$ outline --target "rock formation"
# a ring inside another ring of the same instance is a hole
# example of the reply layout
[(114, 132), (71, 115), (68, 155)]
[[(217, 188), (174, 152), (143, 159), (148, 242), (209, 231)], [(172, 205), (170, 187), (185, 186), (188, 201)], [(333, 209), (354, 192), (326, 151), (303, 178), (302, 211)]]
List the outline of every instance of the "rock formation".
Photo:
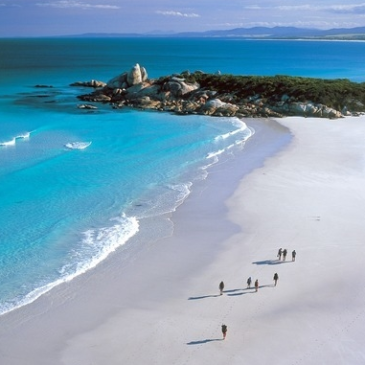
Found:
[[(114, 109), (127, 106), (136, 108), (175, 112), (181, 114), (199, 114), (217, 116), (265, 117), (302, 116), (313, 117), (336, 118), (354, 114), (347, 107), (337, 110), (320, 103), (316, 103), (310, 100), (299, 101), (294, 97), (283, 93), (281, 97), (275, 95), (268, 98), (259, 93), (244, 97), (238, 97), (233, 85), (231, 90), (219, 91), (203, 87), (191, 77), (190, 73), (186, 71), (179, 75), (172, 75), (153, 80), (148, 78), (146, 69), (137, 64), (129, 70), (113, 78), (106, 83), (93, 81), (85, 83), (75, 83), (74, 86), (89, 86), (95, 88), (93, 92), (77, 97), (84, 101), (110, 103)], [(359, 105), (360, 101), (352, 100), (351, 105)], [(202, 71), (197, 71), (194, 75), (202, 75)]]
[(134, 65), (129, 72), (125, 72), (118, 76), (108, 81), (106, 85), (108, 88), (115, 89), (126, 89), (135, 85), (139, 85), (147, 80), (148, 76), (146, 69), (138, 64)]
[(90, 81), (82, 82), (79, 81), (72, 84), (70, 85), (73, 86), (80, 86), (89, 87), (98, 88), (106, 86), (106, 83), (101, 81), (93, 80)]

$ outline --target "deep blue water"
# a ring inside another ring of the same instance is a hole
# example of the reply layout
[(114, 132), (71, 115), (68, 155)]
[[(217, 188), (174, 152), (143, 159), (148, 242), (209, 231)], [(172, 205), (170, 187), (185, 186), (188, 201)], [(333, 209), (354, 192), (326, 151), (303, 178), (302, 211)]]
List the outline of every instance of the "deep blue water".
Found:
[[(0, 39), (0, 314), (31, 301), (54, 286), (92, 268), (115, 250), (127, 247), (131, 237), (141, 235), (140, 242), (166, 234), (169, 228), (159, 223), (158, 217), (175, 209), (186, 197), (195, 181), (206, 178), (210, 165), (242, 148), (251, 131), (243, 122), (235, 118), (212, 118), (200, 116), (177, 116), (166, 113), (140, 112), (127, 109), (115, 110), (107, 105), (101, 105), (93, 112), (78, 109), (76, 96), (86, 90), (69, 87), (69, 83), (94, 79), (107, 81), (138, 63), (145, 67), (152, 78), (186, 70), (249, 75), (273, 75), (278, 74), (330, 78), (347, 78), (357, 82), (365, 82), (365, 42), (349, 42), (261, 41), (209, 39), (113, 39)], [(154, 219), (155, 227), (144, 237), (142, 227), (148, 219)], [(52, 88), (36, 88), (41, 83)]]

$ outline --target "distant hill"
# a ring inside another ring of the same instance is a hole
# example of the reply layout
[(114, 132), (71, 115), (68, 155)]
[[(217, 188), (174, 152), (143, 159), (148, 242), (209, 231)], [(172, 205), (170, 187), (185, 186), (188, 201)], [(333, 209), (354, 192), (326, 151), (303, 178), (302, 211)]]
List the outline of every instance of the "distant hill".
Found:
[(198, 32), (194, 33), (190, 32), (176, 34), (173, 36), (194, 37), (228, 37), (233, 38), (235, 37), (255, 39), (356, 39), (365, 40), (365, 27), (332, 29), (326, 30), (310, 29), (291, 27), (275, 27), (271, 28), (267, 27), (254, 27), (252, 28), (237, 28), (229, 30), (214, 30), (200, 33)]
[(81, 37), (163, 37), (208, 38), (235, 38), (258, 39), (322, 39), (345, 40), (365, 40), (365, 27), (331, 29), (327, 30), (311, 29), (291, 27), (255, 27), (251, 28), (238, 28), (227, 30), (213, 30), (202, 32), (195, 32), (169, 33), (164, 34), (163, 32), (157, 33), (89, 33), (77, 36)]

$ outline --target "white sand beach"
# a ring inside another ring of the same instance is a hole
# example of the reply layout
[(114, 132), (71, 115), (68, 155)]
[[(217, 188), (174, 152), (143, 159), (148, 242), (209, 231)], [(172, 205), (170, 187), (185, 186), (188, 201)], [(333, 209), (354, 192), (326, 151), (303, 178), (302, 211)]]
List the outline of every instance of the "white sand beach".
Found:
[[(193, 364), (308, 365), (356, 365), (365, 363), (365, 278), (363, 274), (365, 249), (365, 116), (331, 120), (292, 117), (273, 121), (257, 120), (247, 121), (257, 132), (247, 143), (241, 158), (214, 166), (207, 180), (197, 185), (190, 196), (170, 218), (174, 223), (174, 235), (148, 245), (125, 258), (126, 252), (116, 253), (98, 267), (66, 284), (59, 286), (30, 305), (0, 317), (0, 360), (3, 365), (173, 365)], [(293, 138), (277, 153), (273, 155), (276, 135), (289, 136), (287, 127)], [(246, 280), (250, 276), (260, 284), (258, 292), (246, 288)], [(277, 251), (281, 247), (289, 252), (285, 262), (277, 260)], [(224, 322), (228, 327), (227, 338), (222, 340), (221, 326)], [(218, 286), (222, 279), (225, 284), (224, 293), (220, 297)], [(291, 252), (295, 249), (297, 253), (296, 262), (291, 261)], [(273, 275), (277, 272), (279, 276), (278, 285), (274, 286)]]

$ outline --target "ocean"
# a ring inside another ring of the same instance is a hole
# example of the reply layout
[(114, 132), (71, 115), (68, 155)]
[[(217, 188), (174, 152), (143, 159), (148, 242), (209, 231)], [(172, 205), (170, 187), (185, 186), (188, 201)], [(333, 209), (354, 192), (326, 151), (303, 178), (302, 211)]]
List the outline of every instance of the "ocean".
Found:
[(115, 110), (108, 105), (99, 105), (97, 110), (79, 109), (77, 95), (91, 91), (88, 89), (68, 86), (73, 82), (95, 80), (106, 81), (128, 70), (136, 63), (146, 68), (150, 79), (187, 70), (213, 73), (218, 72), (239, 75), (286, 75), (327, 78), (346, 78), (356, 82), (365, 82), (365, 42), (281, 41), (227, 39), (119, 38), (45, 38), (41, 39), (0, 39), (0, 291), (0, 314), (6, 313), (35, 300), (55, 286), (70, 280), (99, 264), (116, 250), (125, 250), (127, 256), (133, 255), (133, 246), (146, 244), (172, 232), (172, 223), (163, 217), (179, 208), (196, 183), (209, 177), (209, 168), (218, 162), (244, 152), (244, 144), (255, 132), (248, 124), (237, 118), (217, 118), (201, 116), (179, 116), (168, 113), (135, 111), (127, 108)]

